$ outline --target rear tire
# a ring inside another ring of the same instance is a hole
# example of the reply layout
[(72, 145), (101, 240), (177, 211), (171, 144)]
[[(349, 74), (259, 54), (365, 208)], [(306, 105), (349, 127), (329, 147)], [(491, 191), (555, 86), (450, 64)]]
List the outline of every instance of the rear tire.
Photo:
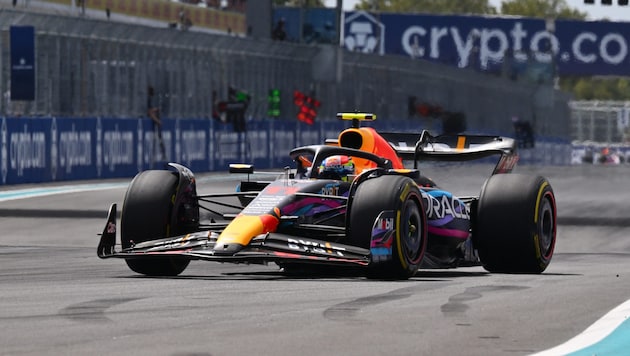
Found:
[(478, 251), (481, 262), (486, 270), (493, 272), (516, 273), (542, 273), (550, 263), (554, 250), (556, 238), (556, 211), (555, 198), (551, 185), (544, 177), (515, 174), (498, 174), (489, 178), (482, 189), (478, 203), (476, 224), (473, 234), (474, 246)]
[[(174, 197), (178, 181), (178, 173), (162, 170), (151, 170), (139, 173), (132, 181), (125, 195), (121, 220), (121, 241), (123, 249), (131, 247), (135, 243), (172, 236), (178, 235), (177, 227), (172, 225), (171, 219)], [(157, 258), (126, 259), (127, 264), (132, 271), (149, 276), (177, 276), (185, 270), (190, 261), (186, 259), (173, 257), (155, 257)]]
[(372, 262), (368, 271), (368, 278), (389, 279), (408, 279), (414, 275), (422, 262), (427, 244), (427, 220), (418, 186), (409, 177), (385, 175), (381, 177), (367, 180), (358, 186), (350, 206), (349, 217), (350, 243), (363, 248), (370, 249), (373, 229), (381, 212), (388, 211), (392, 213), (394, 228), (391, 260), (383, 262)]

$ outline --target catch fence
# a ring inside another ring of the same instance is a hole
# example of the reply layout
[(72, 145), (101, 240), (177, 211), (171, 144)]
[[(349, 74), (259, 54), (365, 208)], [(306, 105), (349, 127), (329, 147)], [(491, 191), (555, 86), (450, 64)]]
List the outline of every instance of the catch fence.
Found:
[[(5, 99), (0, 104), (0, 116), (137, 118), (145, 116), (148, 86), (155, 88), (164, 117), (190, 119), (211, 117), (217, 101), (226, 100), (229, 86), (245, 92), (251, 97), (246, 115), (248, 120), (267, 120), (269, 89), (280, 90), (280, 120), (294, 120), (297, 109), (293, 102), (293, 94), (296, 90), (315, 97), (321, 102), (317, 115), (318, 120), (334, 120), (336, 112), (357, 110), (376, 113), (381, 119), (416, 122), (418, 129), (440, 127), (440, 117), (422, 117), (409, 114), (409, 97), (416, 97), (418, 102), (439, 106), (446, 112), (462, 113), (465, 117), (467, 130), (503, 133), (512, 133), (512, 117), (531, 122), (536, 134), (569, 138), (569, 117), (568, 96), (547, 86), (514, 82), (504, 78), (400, 56), (383, 56), (350, 52), (331, 45), (305, 45), (229, 35), (184, 31), (167, 27), (159, 28), (112, 21), (0, 9), (0, 87)], [(35, 27), (36, 65), (35, 101), (8, 101), (11, 75), (9, 31), (11, 26), (31, 26)]]
[(581, 142), (589, 142), (607, 144), (630, 144), (630, 101), (574, 101), (570, 103), (571, 111), (571, 136), (574, 141)]

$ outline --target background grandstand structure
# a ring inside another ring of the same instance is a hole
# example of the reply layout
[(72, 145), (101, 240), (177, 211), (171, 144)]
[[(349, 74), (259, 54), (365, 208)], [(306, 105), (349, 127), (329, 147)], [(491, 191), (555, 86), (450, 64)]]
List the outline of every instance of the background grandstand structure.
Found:
[[(251, 100), (247, 113), (248, 120), (267, 120), (267, 97), (270, 89), (279, 89), (281, 94), (281, 119), (296, 119), (292, 92), (299, 90), (317, 98), (322, 104), (318, 112), (317, 120), (334, 120), (336, 112), (358, 110), (377, 113), (380, 117), (392, 120), (418, 120), (418, 124), (433, 127), (439, 126), (439, 118), (409, 117), (408, 98), (412, 96), (423, 102), (438, 105), (447, 111), (464, 113), (469, 131), (512, 132), (512, 117), (532, 122), (537, 134), (565, 138), (570, 138), (568, 96), (546, 85), (516, 83), (504, 78), (409, 58), (348, 52), (331, 45), (305, 45), (250, 38), (243, 36), (179, 30), (166, 27), (154, 27), (76, 16), (54, 15), (3, 8), (0, 13), (0, 88), (5, 97), (0, 106), (0, 114), (6, 116), (106, 117), (135, 118), (145, 116), (148, 85), (153, 86), (158, 94), (165, 117), (206, 119), (212, 117), (214, 92), (219, 99), (224, 99), (230, 86), (249, 93)], [(10, 102), (5, 98), (10, 86), (9, 26), (34, 26), (36, 34), (36, 93), (34, 102)]]

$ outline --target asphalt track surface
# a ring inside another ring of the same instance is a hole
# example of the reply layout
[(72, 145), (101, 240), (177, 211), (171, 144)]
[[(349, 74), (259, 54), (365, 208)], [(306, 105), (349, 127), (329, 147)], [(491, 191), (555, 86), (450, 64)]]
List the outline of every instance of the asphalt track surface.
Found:
[[(122, 203), (128, 180), (100, 182), (75, 182), (71, 184), (99, 184), (88, 190), (19, 199), (8, 194), (31, 186), (0, 187), (0, 355), (8, 355), (306, 355), (528, 355), (557, 346), (579, 334), (611, 310), (630, 299), (630, 167), (581, 166), (548, 168), (517, 168), (517, 172), (547, 175), (556, 193), (559, 215), (558, 238), (553, 262), (542, 275), (489, 274), (479, 266), (447, 270), (422, 270), (408, 281), (373, 281), (356, 277), (297, 278), (281, 275), (275, 265), (235, 265), (196, 261), (177, 278), (148, 278), (132, 273), (121, 259), (99, 260), (96, 255), (97, 235), (102, 229), (110, 202)], [(478, 194), (487, 170), (477, 167), (441, 168), (430, 174), (442, 186), (459, 194)], [(230, 191), (235, 185), (224, 176), (200, 176), (199, 192)], [(38, 185), (37, 189), (51, 189), (64, 184)]]

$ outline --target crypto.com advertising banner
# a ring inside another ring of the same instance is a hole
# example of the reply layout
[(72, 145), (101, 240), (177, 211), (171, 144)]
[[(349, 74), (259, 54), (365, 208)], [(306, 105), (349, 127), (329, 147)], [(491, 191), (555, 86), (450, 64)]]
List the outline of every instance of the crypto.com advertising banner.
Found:
[(375, 14), (360, 11), (344, 13), (343, 44), (348, 50), (372, 53), (401, 55), (454, 65), (463, 68), (475, 68), (491, 71), (500, 71), (506, 54), (516, 61), (526, 62), (528, 58), (540, 63), (551, 63), (554, 58), (559, 75), (630, 75), (630, 57), (628, 51), (630, 39), (630, 22), (597, 22), (558, 20), (548, 24), (544, 19), (513, 17), (451, 16), (423, 15)]
[[(311, 126), (295, 120), (256, 120), (248, 122), (248, 132), (234, 132), (232, 125), (212, 120), (200, 119), (165, 119), (162, 129), (162, 136), (165, 148), (165, 157), (160, 153), (155, 129), (149, 119), (113, 118), (54, 118), (32, 117), (8, 118), (0, 117), (0, 186), (17, 184), (74, 180), (132, 177), (138, 172), (148, 169), (165, 169), (166, 162), (177, 162), (186, 166), (194, 172), (227, 171), (229, 163), (253, 163), (257, 169), (280, 169), (293, 164), (289, 156), (290, 150), (298, 146), (322, 143), (328, 138), (336, 138), (339, 132), (348, 126), (348, 122), (336, 121), (317, 121)], [(536, 148), (521, 150), (519, 164), (546, 164), (561, 165), (568, 164), (571, 156), (570, 144), (562, 139), (536, 137)], [(394, 132), (419, 132), (418, 123), (413, 121), (383, 121), (364, 124), (379, 130)]]

